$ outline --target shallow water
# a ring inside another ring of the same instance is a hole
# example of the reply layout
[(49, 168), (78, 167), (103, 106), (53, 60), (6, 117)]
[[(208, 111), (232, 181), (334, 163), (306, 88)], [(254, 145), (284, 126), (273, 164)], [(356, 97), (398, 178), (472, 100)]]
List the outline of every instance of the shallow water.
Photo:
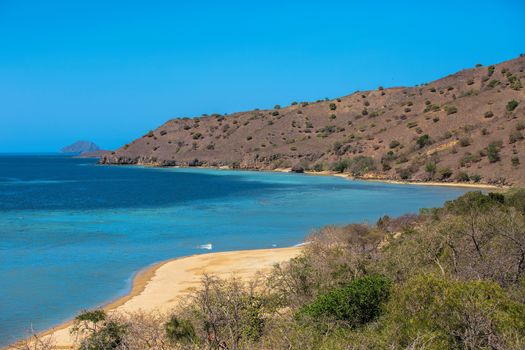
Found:
[(466, 189), (385, 184), (349, 180), (333, 177), (278, 173), (195, 169), (167, 169), (115, 166), (98, 166), (94, 160), (78, 159), (60, 156), (4, 156), (0, 160), (0, 345), (5, 345), (24, 335), (31, 326), (36, 330), (42, 330), (73, 317), (81, 309), (94, 307), (128, 292), (134, 272), (155, 262), (178, 256), (210, 252), (206, 245), (211, 244), (214, 251), (291, 246), (300, 243), (311, 230), (325, 225), (367, 221), (373, 222), (383, 215), (399, 215), (409, 212), (417, 212), (418, 208), (437, 206), (462, 194)]

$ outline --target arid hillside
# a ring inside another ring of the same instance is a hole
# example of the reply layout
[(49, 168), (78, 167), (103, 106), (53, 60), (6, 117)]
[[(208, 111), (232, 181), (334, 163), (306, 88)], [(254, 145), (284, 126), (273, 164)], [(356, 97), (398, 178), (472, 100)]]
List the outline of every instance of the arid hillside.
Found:
[(293, 102), (289, 107), (277, 106), (270, 110), (255, 110), (227, 115), (219, 115), (174, 119), (102, 158), (101, 164), (143, 164), (163, 166), (226, 166), (234, 168), (259, 169), (292, 168), (297, 171), (308, 169), (315, 171), (328, 170), (350, 173), (356, 177), (421, 181), (448, 181), (525, 185), (525, 90), (525, 56), (491, 66), (478, 66), (420, 86), (387, 88), (379, 87), (375, 90), (358, 92), (338, 98), (313, 102)]

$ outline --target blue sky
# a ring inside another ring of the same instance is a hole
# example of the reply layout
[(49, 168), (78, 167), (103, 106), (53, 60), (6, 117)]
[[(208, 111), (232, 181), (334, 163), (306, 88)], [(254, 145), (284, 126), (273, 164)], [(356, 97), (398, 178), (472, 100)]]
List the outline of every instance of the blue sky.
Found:
[(0, 0), (0, 152), (56, 151), (64, 145), (79, 139), (89, 139), (108, 149), (116, 148), (154, 128), (171, 118), (272, 107), (276, 104), (286, 105), (295, 100), (314, 100), (326, 97), (331, 98), (379, 86), (413, 85), (429, 81), (479, 63), (490, 64), (513, 58), (525, 51), (525, 1), (387, 1), (155, 1), (58, 1)]

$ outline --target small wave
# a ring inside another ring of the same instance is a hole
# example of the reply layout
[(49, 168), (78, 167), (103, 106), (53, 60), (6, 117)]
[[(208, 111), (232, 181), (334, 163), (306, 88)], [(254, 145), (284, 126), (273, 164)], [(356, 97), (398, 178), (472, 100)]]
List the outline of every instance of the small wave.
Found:
[(207, 243), (207, 244), (200, 245), (196, 248), (200, 249), (211, 250), (213, 249), (213, 245), (211, 243)]
[(43, 180), (45, 179), (37, 180), (27, 180), (13, 179), (9, 179), (6, 181), (0, 181), (0, 184), (17, 185), (28, 185), (49, 184), (56, 184), (65, 183), (76, 182), (78, 181), (70, 180)]

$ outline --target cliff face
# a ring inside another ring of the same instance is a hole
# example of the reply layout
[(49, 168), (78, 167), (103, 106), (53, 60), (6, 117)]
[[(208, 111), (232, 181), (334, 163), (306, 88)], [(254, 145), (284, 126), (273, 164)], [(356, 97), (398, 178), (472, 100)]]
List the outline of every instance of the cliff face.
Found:
[(145, 164), (163, 166), (224, 166), (255, 169), (271, 169), (283, 167), (347, 170), (360, 177), (415, 180), (456, 181), (525, 185), (525, 142), (523, 138), (525, 123), (525, 56), (496, 65), (467, 69), (425, 85), (406, 88), (401, 87), (359, 92), (333, 100), (293, 103), (289, 107), (269, 110), (256, 110), (232, 114), (168, 120), (165, 124), (102, 158), (101, 164)]

